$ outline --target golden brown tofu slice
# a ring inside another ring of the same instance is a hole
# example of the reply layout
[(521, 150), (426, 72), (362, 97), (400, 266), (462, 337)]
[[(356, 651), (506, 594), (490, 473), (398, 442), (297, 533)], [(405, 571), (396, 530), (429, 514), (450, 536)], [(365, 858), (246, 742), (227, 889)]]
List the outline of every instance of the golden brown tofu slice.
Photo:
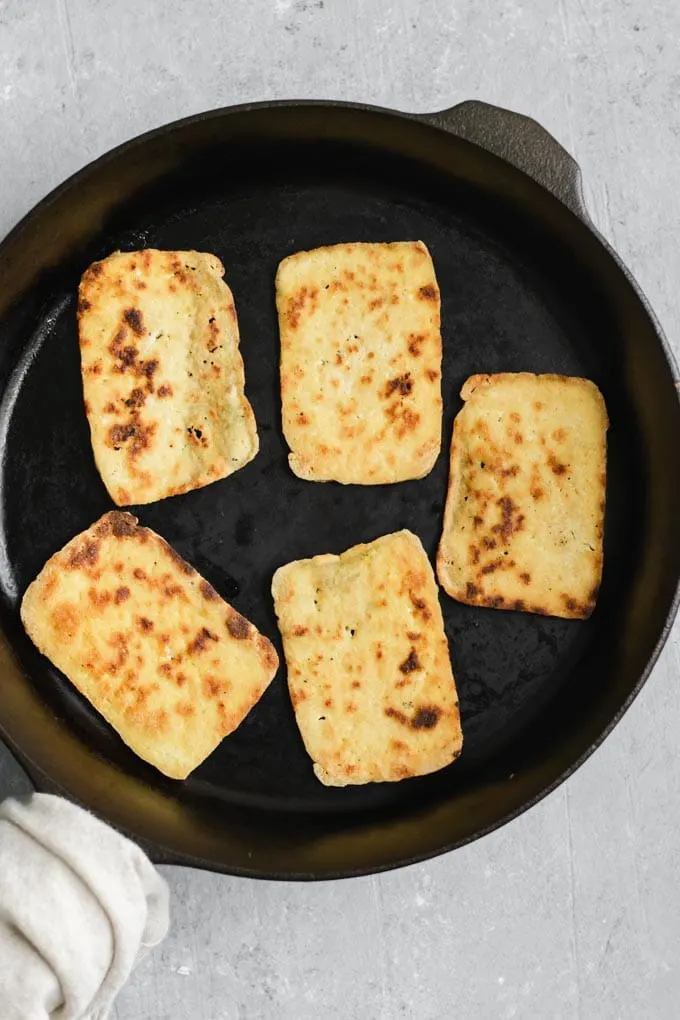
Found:
[(437, 563), (439, 581), (452, 598), (471, 604), (571, 618), (587, 618), (594, 608), (601, 578), (603, 558), (603, 527), (606, 492), (606, 433), (608, 422), (604, 401), (596, 385), (585, 379), (555, 375), (509, 374), (471, 376), (460, 391), (465, 404), (455, 419), (451, 451), (449, 486)]
[(224, 281), (221, 261), (210, 253), (148, 250), (115, 254), (90, 266), (80, 282), (78, 318), (84, 395), (95, 461), (105, 485), (116, 505), (144, 504), (195, 489), (227, 476), (247, 464), (258, 452), (257, 424), (244, 391), (244, 367), (239, 348), (239, 333), (233, 295)]
[(274, 575), (272, 589), (288, 670), (288, 683), (299, 729), (319, 780), (327, 786), (340, 786), (378, 781), (396, 781), (429, 773), (447, 766), (461, 753), (462, 739), (457, 695), (433, 570), (418, 537), (405, 530), (351, 548), (341, 555), (324, 555), (287, 564)]
[(289, 463), (294, 473), (307, 480), (363, 484), (391, 483), (424, 477), (431, 470), (440, 451), (442, 415), (441, 372), (440, 295), (432, 260), (423, 242), (343, 244), (295, 253), (280, 264), (275, 282), (281, 341), (280, 359), (283, 431), (290, 450)]
[(23, 597), (20, 616), (32, 641), (95, 707), (136, 754), (171, 778), (183, 779), (196, 768), (242, 721), (264, 692), (278, 669), (278, 658), (270, 641), (220, 597), (217, 592), (156, 533), (139, 525), (129, 513), (113, 510), (53, 555)]

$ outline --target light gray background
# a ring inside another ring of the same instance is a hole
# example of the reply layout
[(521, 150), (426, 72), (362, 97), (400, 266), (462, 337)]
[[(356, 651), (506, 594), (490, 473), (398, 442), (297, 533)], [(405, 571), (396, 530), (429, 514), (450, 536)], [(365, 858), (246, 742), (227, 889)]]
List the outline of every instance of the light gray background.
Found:
[[(166, 868), (174, 903), (173, 931), (164, 946), (140, 967), (117, 1005), (116, 1020), (340, 1020), (566, 1018), (675, 1018), (680, 1016), (680, 711), (677, 629), (647, 687), (616, 732), (576, 776), (535, 809), (501, 831), (451, 856), (382, 877), (306, 887), (258, 883)], [(199, 0), (0, 0), (0, 235), (61, 179), (117, 143), (168, 120), (219, 105), (270, 98), (311, 97), (365, 101), (411, 111), (435, 110), (468, 98), (479, 98), (534, 115), (577, 156), (584, 171), (587, 198), (595, 221), (636, 274), (678, 351), (680, 194), (680, 6), (673, 0), (457, 0)], [(0, 751), (0, 796), (9, 791), (15, 773)]]

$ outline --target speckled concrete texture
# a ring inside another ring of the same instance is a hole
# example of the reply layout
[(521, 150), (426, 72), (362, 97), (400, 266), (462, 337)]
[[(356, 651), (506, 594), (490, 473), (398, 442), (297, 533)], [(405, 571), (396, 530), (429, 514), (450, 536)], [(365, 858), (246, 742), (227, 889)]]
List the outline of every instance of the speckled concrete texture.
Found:
[[(114, 1011), (114, 1020), (469, 1020), (629, 1020), (675, 1020), (680, 1012), (680, 674), (677, 629), (644, 691), (615, 733), (579, 773), (533, 811), (486, 839), (443, 859), (377, 878), (308, 887), (249, 882), (166, 868), (174, 899), (174, 928), (166, 944), (139, 968)], [(432, 110), (476, 97), (533, 115), (576, 155), (584, 171), (586, 195), (595, 222), (628, 263), (652, 302), (677, 352), (679, 331), (680, 223), (680, 5), (669, 0), (484, 0), (200, 0), (40, 0), (0, 0), (0, 234), (67, 175), (118, 142), (163, 122), (204, 109), (249, 100), (296, 97), (360, 100), (413, 111)], [(21, 786), (21, 779), (0, 751), (0, 796)]]

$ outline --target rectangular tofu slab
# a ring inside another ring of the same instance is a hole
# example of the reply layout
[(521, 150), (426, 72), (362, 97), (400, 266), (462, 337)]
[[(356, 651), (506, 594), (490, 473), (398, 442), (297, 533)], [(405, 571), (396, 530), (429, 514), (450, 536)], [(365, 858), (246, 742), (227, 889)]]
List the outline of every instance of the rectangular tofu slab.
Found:
[(274, 575), (272, 589), (288, 670), (288, 683), (299, 729), (319, 780), (327, 786), (341, 786), (378, 781), (396, 781), (429, 773), (447, 766), (461, 753), (462, 739), (457, 695), (433, 570), (418, 537), (404, 530), (352, 548), (340, 555), (324, 555), (287, 564)]
[(518, 373), (471, 376), (460, 391), (465, 404), (455, 419), (451, 451), (449, 486), (437, 563), (439, 581), (450, 596), (464, 603), (570, 618), (588, 618), (595, 605), (603, 564), (603, 528), (606, 492), (606, 433), (608, 421), (604, 400), (595, 384), (583, 378)]
[(128, 513), (113, 510), (53, 555), (23, 597), (20, 616), (32, 641), (95, 707), (137, 755), (171, 778), (182, 779), (195, 769), (229, 733), (236, 729), (266, 689), (278, 669), (278, 658), (272, 644), (218, 595), (216, 591), (157, 534), (138, 525), (136, 519)]
[(275, 282), (281, 341), (280, 361), (283, 432), (290, 449), (289, 463), (294, 473), (307, 480), (362, 484), (392, 483), (424, 477), (431, 470), (440, 451), (442, 418), (441, 373), (440, 295), (431, 258), (423, 242), (341, 244), (293, 254), (280, 264)]
[(106, 487), (117, 506), (144, 504), (195, 489), (231, 474), (252, 460), (259, 448), (254, 414), (244, 392), (244, 367), (239, 348), (239, 334), (233, 297), (223, 278), (224, 269), (218, 258), (208, 253), (148, 250), (115, 254), (90, 266), (80, 280), (78, 318), (84, 396), (95, 461)]

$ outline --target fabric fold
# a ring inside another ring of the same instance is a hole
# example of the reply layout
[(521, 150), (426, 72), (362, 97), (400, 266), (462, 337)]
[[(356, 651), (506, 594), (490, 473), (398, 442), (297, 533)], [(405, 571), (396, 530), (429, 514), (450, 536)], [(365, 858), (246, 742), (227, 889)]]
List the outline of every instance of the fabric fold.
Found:
[(168, 892), (166, 884), (141, 849), (89, 813), (60, 798), (37, 793), (27, 802), (9, 800), (0, 806), (0, 1017), (12, 1020), (105, 1020), (116, 996), (140, 958), (165, 937), (169, 922)]

